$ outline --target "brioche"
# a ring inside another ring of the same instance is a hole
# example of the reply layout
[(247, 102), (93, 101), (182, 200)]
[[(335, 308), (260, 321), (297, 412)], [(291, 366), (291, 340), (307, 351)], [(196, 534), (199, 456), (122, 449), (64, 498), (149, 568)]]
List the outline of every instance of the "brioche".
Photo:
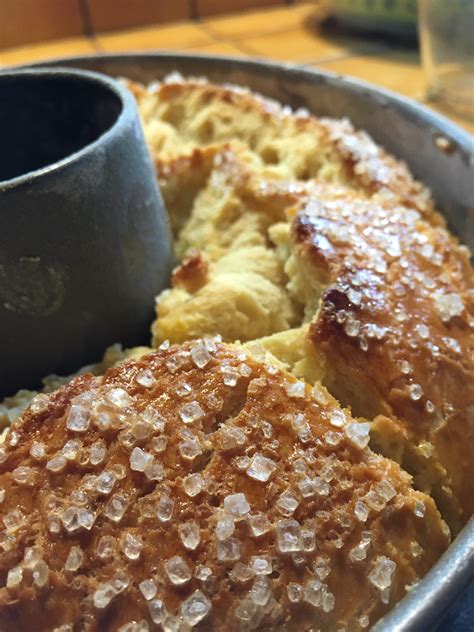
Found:
[[(455, 534), (474, 510), (474, 488), (471, 451), (474, 437), (473, 278), (468, 252), (447, 232), (426, 188), (414, 181), (406, 168), (346, 121), (318, 120), (304, 112), (295, 113), (246, 90), (199, 81), (172, 79), (148, 88), (134, 86), (148, 142), (154, 154), (159, 179), (174, 225), (178, 255), (185, 257), (192, 250), (208, 263), (208, 273), (198, 286), (184, 291), (178, 282), (157, 300), (157, 318), (152, 328), (154, 344), (219, 334), (227, 341), (257, 339), (298, 376), (312, 383), (320, 379), (335, 397), (374, 425), (372, 444), (377, 451), (400, 462), (415, 478), (415, 485), (433, 496)], [(235, 276), (220, 275), (220, 266), (230, 259)], [(185, 264), (177, 272), (178, 277), (187, 276)], [(267, 262), (273, 260), (271, 280)]]
[(474, 511), (474, 476), (471, 453), (474, 436), (474, 292), (470, 253), (448, 232), (427, 188), (414, 180), (406, 167), (345, 120), (317, 119), (235, 86), (220, 86), (175, 75), (148, 87), (126, 82), (135, 95), (173, 231), (178, 259), (170, 287), (157, 297), (151, 345), (159, 350), (110, 348), (102, 361), (68, 378), (46, 377), (43, 394), (24, 391), (0, 404), (0, 424), (12, 423), (0, 449), (0, 567), (0, 630), (72, 632), (141, 632), (161, 626), (164, 631), (207, 630), (362, 631), (380, 618), (427, 572)]
[(398, 458), (415, 476), (416, 486), (433, 495), (441, 510), (456, 532), (473, 511), (472, 450), (474, 443), (474, 371), (473, 338), (468, 315), (474, 311), (474, 297), (471, 291), (472, 273), (468, 255), (443, 228), (431, 226), (414, 210), (394, 205), (390, 197), (375, 195), (369, 201), (349, 192), (316, 187), (309, 202), (293, 221), (293, 246), (305, 283), (316, 280), (315, 292), (325, 285), (317, 315), (310, 327), (309, 337), (315, 349), (324, 355), (325, 374), (322, 381), (343, 405), (350, 405), (353, 413), (372, 419), (381, 414), (391, 418), (394, 431), (387, 436), (375, 426), (373, 445), (385, 455)]
[(261, 628), (269, 630), (362, 630), (388, 610), (430, 567), (449, 543), (449, 533), (431, 498), (411, 488), (410, 477), (393, 462), (373, 453), (368, 446), (369, 424), (359, 424), (321, 387), (312, 388), (270, 365), (254, 360), (247, 351), (209, 339), (157, 351), (107, 370), (104, 376), (80, 375), (48, 396), (42, 393), (9, 429), (0, 456), (1, 530), (0, 553), (0, 629), (35, 632), (78, 630), (86, 632), (145, 631), (161, 625), (164, 630), (236, 630)]

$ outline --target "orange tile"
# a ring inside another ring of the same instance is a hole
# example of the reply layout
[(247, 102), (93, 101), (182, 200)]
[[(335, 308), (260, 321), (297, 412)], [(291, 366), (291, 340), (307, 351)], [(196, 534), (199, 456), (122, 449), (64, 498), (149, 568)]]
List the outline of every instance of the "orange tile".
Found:
[(318, 62), (317, 67), (334, 72), (352, 76), (377, 85), (400, 93), (410, 97), (419, 99), (423, 97), (424, 91), (424, 75), (420, 66), (417, 53), (408, 51), (383, 53), (376, 56), (356, 56), (344, 59), (322, 62)]
[(371, 56), (359, 56), (319, 63), (313, 67), (358, 78), (378, 86), (382, 87), (423, 102), (429, 107), (437, 111), (468, 131), (474, 132), (474, 123), (458, 116), (438, 103), (426, 101), (425, 92), (426, 85), (423, 71), (420, 64), (418, 54), (412, 51), (397, 51)]
[(234, 14), (230, 16), (204, 19), (203, 24), (210, 33), (232, 40), (263, 35), (302, 27), (308, 17), (312, 16), (318, 11), (314, 3), (306, 3), (298, 6), (272, 7), (260, 10)]
[(343, 44), (323, 38), (315, 31), (298, 28), (291, 30), (239, 40), (239, 45), (249, 53), (262, 57), (285, 61), (304, 62), (308, 63), (313, 60), (329, 58), (348, 54), (349, 50)]
[(243, 52), (236, 46), (228, 42), (215, 42), (213, 43), (202, 46), (192, 47), (185, 49), (184, 48), (185, 52), (195, 52), (198, 54), (221, 55), (243, 57), (248, 56)]
[(190, 5), (189, 0), (174, 0), (170, 1), (154, 0), (87, 0), (93, 33), (116, 29), (130, 28), (138, 26), (186, 19), (190, 18)]
[(283, 4), (285, 0), (195, 0), (197, 15), (201, 17), (209, 16), (218, 14), (242, 11), (259, 7)]
[(215, 40), (197, 25), (186, 22), (167, 26), (158, 26), (122, 31), (115, 34), (100, 35), (96, 39), (99, 46), (104, 52), (117, 52), (162, 49), (171, 49), (176, 50), (198, 46), (203, 46), (215, 43)]
[(0, 66), (10, 66), (30, 63), (62, 57), (79, 55), (92, 54), (96, 53), (97, 49), (91, 39), (84, 38), (72, 38), (65, 40), (58, 40), (50, 43), (20, 47), (12, 48), (0, 51)]
[(0, 0), (0, 49), (42, 41), (81, 35), (85, 33), (80, 10), (79, 0)]

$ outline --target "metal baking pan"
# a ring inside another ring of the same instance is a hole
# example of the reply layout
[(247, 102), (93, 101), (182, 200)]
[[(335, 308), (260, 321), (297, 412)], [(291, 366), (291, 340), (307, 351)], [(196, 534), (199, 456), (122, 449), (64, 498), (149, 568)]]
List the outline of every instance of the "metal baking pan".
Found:
[[(214, 82), (233, 83), (248, 87), (293, 107), (304, 107), (318, 115), (350, 118), (356, 127), (367, 130), (374, 140), (396, 156), (406, 161), (415, 176), (429, 186), (450, 227), (470, 249), (474, 249), (474, 137), (445, 118), (411, 100), (356, 80), (298, 66), (232, 58), (160, 53), (79, 57), (54, 60), (42, 65), (66, 66), (93, 70), (117, 77), (122, 76), (143, 82), (158, 80), (174, 70), (188, 76), (203, 76)], [(417, 586), (373, 628), (373, 632), (426, 632), (435, 630), (443, 615), (474, 577), (474, 518), (469, 523), (441, 559)]]

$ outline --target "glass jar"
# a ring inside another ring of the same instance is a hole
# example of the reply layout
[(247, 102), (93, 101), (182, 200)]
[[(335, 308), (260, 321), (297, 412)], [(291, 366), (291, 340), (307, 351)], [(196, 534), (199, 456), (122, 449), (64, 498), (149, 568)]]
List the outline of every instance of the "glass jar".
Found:
[(422, 61), (426, 76), (428, 98), (439, 102), (462, 116), (474, 118), (474, 0), (419, 0), (419, 27)]

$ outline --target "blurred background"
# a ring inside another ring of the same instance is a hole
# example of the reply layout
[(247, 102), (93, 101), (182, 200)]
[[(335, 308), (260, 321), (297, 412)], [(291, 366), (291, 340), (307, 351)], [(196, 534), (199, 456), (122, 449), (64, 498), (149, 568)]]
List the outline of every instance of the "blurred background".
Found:
[[(473, 80), (474, 0), (390, 0), (175, 0), (0, 0), (0, 66), (23, 64), (63, 56), (165, 49), (201, 54), (218, 54), (257, 57), (300, 64), (342, 74), (351, 75), (424, 102), (441, 111), (469, 130), (474, 132), (474, 85)], [(423, 54), (421, 59), (419, 40)]]

